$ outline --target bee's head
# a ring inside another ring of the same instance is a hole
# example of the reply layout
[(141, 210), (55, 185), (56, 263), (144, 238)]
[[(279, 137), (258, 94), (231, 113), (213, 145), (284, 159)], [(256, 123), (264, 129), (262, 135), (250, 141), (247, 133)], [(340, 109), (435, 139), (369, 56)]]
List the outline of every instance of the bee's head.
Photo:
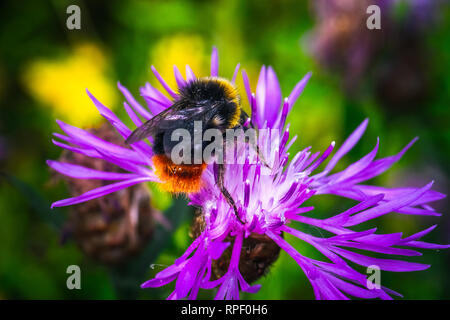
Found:
[(237, 90), (233, 84), (226, 79), (214, 77), (206, 77), (204, 78), (199, 78), (189, 83), (187, 86), (180, 88), (179, 92), (181, 99), (185, 99), (194, 104), (198, 105), (202, 105), (214, 103), (224, 103), (229, 102), (238, 105), (240, 104), (240, 99)]
[(210, 121), (207, 125), (209, 127), (216, 127), (231, 128), (236, 126), (239, 120), (241, 111), (240, 104), (240, 98), (236, 87), (229, 81), (225, 79), (216, 77), (206, 77), (197, 79), (191, 82), (186, 86), (180, 89), (180, 99), (189, 106), (211, 108)]

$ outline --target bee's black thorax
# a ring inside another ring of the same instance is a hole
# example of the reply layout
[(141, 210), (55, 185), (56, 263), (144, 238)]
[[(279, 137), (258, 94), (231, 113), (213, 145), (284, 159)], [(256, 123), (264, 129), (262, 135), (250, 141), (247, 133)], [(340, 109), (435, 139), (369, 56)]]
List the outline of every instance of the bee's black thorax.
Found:
[(218, 78), (201, 78), (193, 81), (179, 90), (180, 98), (189, 105), (209, 105), (217, 103), (222, 103), (233, 102), (237, 95), (234, 88), (228, 81)]
[(153, 150), (155, 154), (169, 154), (173, 146), (178, 142), (173, 142), (169, 139), (173, 130), (180, 128), (188, 130), (193, 136), (194, 126), (194, 121), (202, 121), (202, 131), (209, 129), (215, 128), (225, 132), (226, 129), (237, 127), (241, 121), (241, 114), (240, 99), (236, 89), (229, 81), (219, 78), (200, 78), (189, 83), (185, 86), (179, 89), (179, 97), (174, 103), (184, 111), (189, 111), (189, 109), (202, 109), (201, 116), (193, 116), (190, 120), (181, 122), (177, 128), (173, 128), (169, 130), (161, 130), (154, 135), (154, 141)]

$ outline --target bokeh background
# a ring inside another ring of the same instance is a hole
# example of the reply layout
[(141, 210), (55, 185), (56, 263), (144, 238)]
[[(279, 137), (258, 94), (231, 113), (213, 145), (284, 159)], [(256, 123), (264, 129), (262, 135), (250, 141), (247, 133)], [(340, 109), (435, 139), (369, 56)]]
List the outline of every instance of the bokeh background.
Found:
[[(277, 1), (239, 0), (99, 1), (56, 1), (2, 1), (0, 11), (0, 299), (103, 299), (126, 298), (161, 299), (167, 297), (171, 287), (141, 290), (138, 285), (178, 257), (190, 243), (189, 230), (193, 214), (182, 199), (174, 200), (150, 184), (151, 202), (173, 226), (170, 231), (157, 222), (152, 238), (140, 253), (118, 265), (108, 265), (86, 256), (65, 229), (69, 208), (50, 210), (50, 203), (70, 195), (67, 186), (50, 171), (44, 161), (60, 157), (61, 149), (51, 143), (52, 132), (60, 132), (55, 122), (56, 118), (81, 127), (99, 127), (102, 119), (85, 93), (86, 87), (106, 105), (123, 117), (123, 98), (117, 88), (118, 80), (137, 97), (141, 86), (147, 81), (158, 87), (150, 69), (151, 64), (173, 85), (172, 66), (189, 64), (197, 75), (206, 75), (209, 69), (209, 57), (213, 44), (219, 49), (220, 74), (229, 78), (239, 61), (255, 86), (260, 65), (272, 65), (277, 73), (285, 96), (308, 71), (314, 74), (290, 115), (291, 131), (299, 136), (292, 151), (311, 145), (314, 150), (323, 150), (333, 140), (340, 144), (365, 117), (371, 118), (368, 129), (358, 146), (341, 162), (342, 167), (371, 150), (378, 135), (381, 140), (380, 157), (394, 154), (416, 136), (421, 138), (401, 161), (373, 182), (388, 186), (422, 186), (434, 178), (436, 190), (449, 194), (450, 124), (450, 14), (448, 2), (434, 0), (384, 1), (346, 0), (314, 1), (281, 0)], [(450, 251), (429, 250), (413, 260), (433, 265), (428, 271), (401, 274), (382, 272), (382, 283), (403, 294), (408, 299), (450, 299)], [(310, 284), (292, 259), (282, 252), (280, 257), (266, 276), (257, 282), (263, 284), (260, 293), (242, 296), (246, 299), (311, 299), (313, 295)], [(424, 240), (442, 243), (450, 243), (449, 203), (444, 199), (435, 205), (442, 217), (418, 217), (392, 214), (378, 219), (380, 231), (411, 234), (438, 222), (438, 228)], [(341, 212), (349, 203), (324, 196), (314, 203), (319, 217)], [(374, 3), (382, 7), (381, 30), (367, 30), (365, 8)], [(67, 290), (67, 265), (80, 265), (82, 273), (81, 290)], [(71, 3), (81, 7), (81, 30), (68, 30), (66, 9)], [(314, 256), (312, 249), (305, 247), (302, 253)], [(201, 298), (212, 298), (207, 292)], [(319, 230), (306, 230), (318, 235)]]

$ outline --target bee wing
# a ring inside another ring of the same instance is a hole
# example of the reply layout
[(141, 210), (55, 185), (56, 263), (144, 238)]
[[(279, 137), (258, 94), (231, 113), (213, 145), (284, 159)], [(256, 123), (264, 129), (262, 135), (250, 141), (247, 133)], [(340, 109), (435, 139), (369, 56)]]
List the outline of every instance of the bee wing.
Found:
[(130, 136), (125, 141), (128, 145), (144, 139), (155, 134), (158, 130), (165, 129), (170, 129), (176, 127), (181, 127), (185, 122), (190, 120), (193, 118), (198, 117), (209, 110), (204, 107), (195, 107), (187, 108), (177, 104), (174, 104), (173, 106), (167, 109), (156, 115), (132, 132)]
[(169, 109), (164, 110), (150, 119), (132, 132), (125, 142), (128, 144), (131, 144), (144, 139), (156, 133), (162, 120), (169, 114), (171, 113), (172, 108), (167, 108)]

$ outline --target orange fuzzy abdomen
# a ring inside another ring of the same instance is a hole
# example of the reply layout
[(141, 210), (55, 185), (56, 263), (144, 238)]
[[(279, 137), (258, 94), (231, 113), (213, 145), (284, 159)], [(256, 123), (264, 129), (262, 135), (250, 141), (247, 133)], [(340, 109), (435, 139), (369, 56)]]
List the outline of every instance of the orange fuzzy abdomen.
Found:
[(159, 154), (152, 157), (152, 161), (155, 168), (155, 173), (162, 183), (160, 185), (162, 189), (172, 193), (195, 193), (199, 191), (201, 187), (201, 176), (207, 165), (205, 163), (199, 164), (175, 164), (165, 155)]

